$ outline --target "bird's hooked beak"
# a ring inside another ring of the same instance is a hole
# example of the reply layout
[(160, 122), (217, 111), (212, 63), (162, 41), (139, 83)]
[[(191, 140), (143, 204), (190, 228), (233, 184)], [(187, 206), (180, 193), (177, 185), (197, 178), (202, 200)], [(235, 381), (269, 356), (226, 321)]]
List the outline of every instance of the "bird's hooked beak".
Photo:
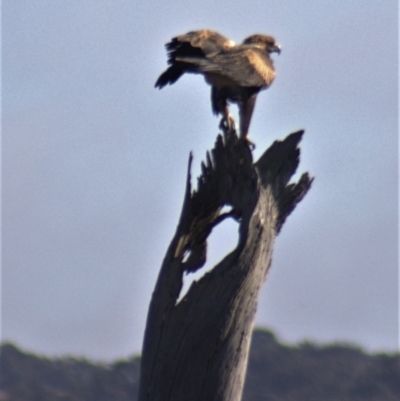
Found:
[(273, 44), (275, 45), (271, 47), (269, 51), (271, 53), (275, 52), (279, 54), (281, 53), (281, 46), (278, 44)]

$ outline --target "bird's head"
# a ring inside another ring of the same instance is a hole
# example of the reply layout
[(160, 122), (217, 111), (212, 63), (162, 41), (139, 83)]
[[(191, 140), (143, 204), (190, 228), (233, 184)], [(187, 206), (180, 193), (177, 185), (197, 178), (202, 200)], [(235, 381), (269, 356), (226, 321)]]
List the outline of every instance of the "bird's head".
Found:
[(269, 53), (277, 52), (279, 55), (281, 51), (281, 49), (280, 45), (276, 43), (275, 39), (271, 36), (258, 34), (256, 34), (246, 38), (243, 42), (244, 45), (251, 45), (256, 46), (264, 50)]

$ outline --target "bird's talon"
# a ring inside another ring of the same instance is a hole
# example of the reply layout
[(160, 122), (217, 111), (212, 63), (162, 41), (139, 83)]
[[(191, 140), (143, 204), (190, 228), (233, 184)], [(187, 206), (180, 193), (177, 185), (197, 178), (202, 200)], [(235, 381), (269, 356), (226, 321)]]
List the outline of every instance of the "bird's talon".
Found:
[(225, 132), (237, 131), (236, 130), (235, 121), (233, 117), (229, 115), (228, 118), (224, 117), (221, 120), (219, 126), (219, 128)]
[(255, 150), (256, 146), (256, 144), (247, 136), (243, 137), (244, 141), (245, 140), (249, 147), (251, 151)]
[(227, 120), (227, 124), (229, 131), (236, 131), (235, 121), (233, 117), (229, 115), (228, 119)]

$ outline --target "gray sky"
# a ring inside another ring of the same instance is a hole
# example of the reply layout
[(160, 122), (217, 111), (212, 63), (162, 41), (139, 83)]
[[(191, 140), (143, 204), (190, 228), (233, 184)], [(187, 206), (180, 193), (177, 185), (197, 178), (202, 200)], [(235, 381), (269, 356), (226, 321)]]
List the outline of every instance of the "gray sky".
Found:
[[(274, 329), (282, 341), (344, 341), (360, 344), (368, 350), (393, 350), (398, 348), (398, 111), (398, 10), (397, 1), (334, 0), (304, 1), (291, 0), (207, 1), (159, 1), (51, 0), (25, 1), (4, 1), (2, 5), (2, 164), (2, 337), (28, 349), (49, 355), (72, 354), (107, 360), (140, 352), (148, 304), (161, 262), (176, 226), (182, 203), (188, 154), (194, 151), (194, 177), (198, 175), (200, 162), (214, 142), (219, 121), (211, 113), (209, 88), (199, 76), (184, 76), (177, 84), (159, 91), (153, 88), (156, 79), (166, 66), (164, 43), (174, 36), (193, 29), (212, 28), (238, 42), (252, 33), (273, 34), (284, 49), (280, 56), (274, 56), (278, 76), (272, 87), (259, 95), (250, 131), (256, 144), (255, 159), (274, 141), (300, 128), (306, 128), (299, 172), (308, 171), (316, 178), (310, 193), (289, 218), (277, 240), (272, 267), (260, 299), (256, 323)], [(236, 223), (227, 222), (210, 237), (210, 266), (229, 251), (237, 240)]]

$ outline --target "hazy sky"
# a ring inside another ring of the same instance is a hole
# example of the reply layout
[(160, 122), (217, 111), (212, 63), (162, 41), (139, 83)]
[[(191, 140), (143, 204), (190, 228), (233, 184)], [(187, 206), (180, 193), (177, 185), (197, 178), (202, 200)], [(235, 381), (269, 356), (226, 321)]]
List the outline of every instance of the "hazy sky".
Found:
[[(212, 28), (238, 42), (252, 33), (273, 34), (284, 49), (280, 56), (274, 56), (278, 76), (272, 87), (259, 95), (250, 131), (256, 144), (255, 159), (273, 142), (300, 128), (305, 128), (299, 172), (308, 171), (316, 177), (312, 189), (288, 220), (276, 242), (272, 268), (262, 292), (256, 323), (274, 329), (282, 341), (344, 341), (360, 344), (368, 350), (395, 350), (398, 346), (399, 322), (398, 225), (398, 1), (334, 0), (165, 1), (83, 0), (2, 1), (2, 337), (30, 350), (51, 355), (72, 354), (107, 360), (140, 352), (148, 304), (164, 253), (173, 235), (181, 211), (188, 154), (194, 151), (194, 178), (206, 151), (213, 146), (219, 121), (211, 114), (210, 89), (199, 76), (185, 76), (175, 85), (159, 91), (152, 86), (166, 66), (164, 43), (173, 36), (195, 29)], [(237, 225), (228, 221), (211, 235), (209, 267), (236, 245)]]

